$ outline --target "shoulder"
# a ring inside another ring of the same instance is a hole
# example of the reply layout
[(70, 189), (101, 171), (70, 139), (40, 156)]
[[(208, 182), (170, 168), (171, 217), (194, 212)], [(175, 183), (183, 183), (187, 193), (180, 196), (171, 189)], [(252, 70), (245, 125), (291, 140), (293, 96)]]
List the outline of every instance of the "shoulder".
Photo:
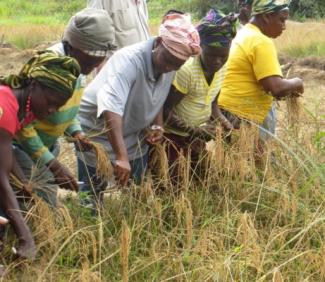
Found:
[(50, 50), (60, 55), (65, 55), (64, 46), (63, 48), (63, 44), (64, 43), (60, 42), (58, 43), (57, 43), (49, 47), (48, 50)]

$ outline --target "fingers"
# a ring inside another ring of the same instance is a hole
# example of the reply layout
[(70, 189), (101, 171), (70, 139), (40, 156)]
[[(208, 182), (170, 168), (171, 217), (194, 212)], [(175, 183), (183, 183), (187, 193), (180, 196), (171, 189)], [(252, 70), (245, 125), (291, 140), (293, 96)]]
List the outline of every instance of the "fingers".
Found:
[(8, 223), (8, 219), (7, 219), (4, 217), (0, 216), (0, 225), (4, 225)]
[(123, 161), (117, 160), (115, 164), (115, 176), (117, 181), (120, 185), (125, 186), (127, 183), (129, 179), (131, 169), (130, 165), (128, 161)]
[(151, 132), (150, 136), (148, 136), (146, 140), (147, 140), (148, 143), (153, 145), (154, 144), (161, 142), (163, 138), (163, 132), (161, 131), (156, 131), (152, 133)]

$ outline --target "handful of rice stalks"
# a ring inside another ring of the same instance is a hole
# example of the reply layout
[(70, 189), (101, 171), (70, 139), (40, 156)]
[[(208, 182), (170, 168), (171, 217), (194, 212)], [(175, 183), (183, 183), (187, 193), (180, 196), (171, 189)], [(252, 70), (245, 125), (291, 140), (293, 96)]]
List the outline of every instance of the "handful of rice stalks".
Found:
[[(102, 144), (96, 142), (90, 141), (92, 140), (87, 139), (87, 141), (92, 147), (95, 153), (96, 157), (96, 175), (104, 180), (110, 180), (113, 175), (113, 167), (110, 160), (109, 156), (106, 150)], [(68, 137), (66, 138), (67, 142), (74, 142), (72, 143), (78, 142), (78, 139), (72, 137)], [(87, 138), (86, 135), (85, 138)]]

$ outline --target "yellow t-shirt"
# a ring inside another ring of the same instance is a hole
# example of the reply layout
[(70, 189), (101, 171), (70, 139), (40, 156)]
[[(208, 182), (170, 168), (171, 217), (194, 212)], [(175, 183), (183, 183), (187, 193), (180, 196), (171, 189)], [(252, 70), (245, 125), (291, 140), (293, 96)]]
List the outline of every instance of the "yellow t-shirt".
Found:
[[(209, 85), (204, 75), (199, 56), (189, 59), (176, 73), (173, 84), (180, 93), (184, 94), (184, 98), (175, 106), (174, 112), (177, 116), (191, 126), (198, 126), (203, 124), (208, 121), (211, 115), (211, 110), (212, 104), (220, 90), (225, 74), (225, 66), (215, 73), (212, 81)], [(172, 133), (182, 136), (188, 136), (188, 133), (176, 129), (171, 127), (167, 124), (165, 127), (166, 131)]]
[(218, 101), (220, 107), (240, 117), (248, 119), (262, 124), (272, 106), (273, 97), (265, 92), (259, 82), (262, 79), (271, 76), (282, 76), (280, 65), (278, 60), (275, 46), (272, 40), (266, 36), (254, 24), (246, 24), (239, 32), (232, 43), (229, 56), (227, 63), (227, 71)]

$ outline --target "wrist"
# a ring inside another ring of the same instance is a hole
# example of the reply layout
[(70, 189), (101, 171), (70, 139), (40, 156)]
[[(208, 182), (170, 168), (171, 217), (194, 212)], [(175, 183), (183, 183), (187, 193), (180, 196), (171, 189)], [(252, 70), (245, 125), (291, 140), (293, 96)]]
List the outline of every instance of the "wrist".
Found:
[(165, 131), (162, 125), (156, 124), (154, 124), (150, 126), (150, 130), (154, 131), (158, 131), (165, 132)]

